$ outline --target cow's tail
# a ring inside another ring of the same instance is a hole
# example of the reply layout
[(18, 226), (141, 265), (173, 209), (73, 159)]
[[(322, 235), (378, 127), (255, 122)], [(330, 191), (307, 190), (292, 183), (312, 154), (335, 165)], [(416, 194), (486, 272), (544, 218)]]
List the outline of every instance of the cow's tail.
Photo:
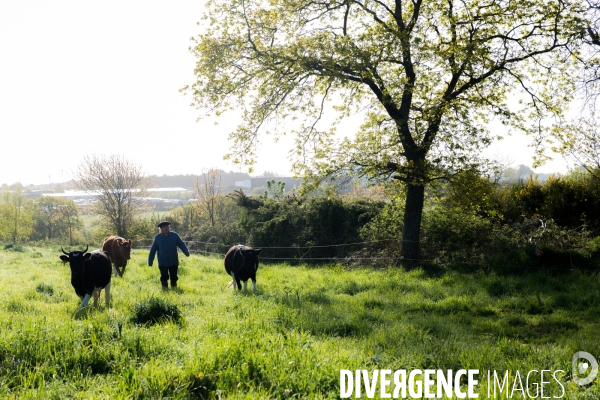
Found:
[(231, 273), (232, 279), (230, 283), (228, 284), (227, 288), (230, 288), (233, 284), (234, 286), (236, 281), (235, 278), (235, 273), (232, 271)]

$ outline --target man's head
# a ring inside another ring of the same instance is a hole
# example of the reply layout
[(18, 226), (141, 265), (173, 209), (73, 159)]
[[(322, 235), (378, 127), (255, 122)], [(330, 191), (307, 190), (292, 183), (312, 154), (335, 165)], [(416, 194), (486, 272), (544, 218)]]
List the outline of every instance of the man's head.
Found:
[(167, 234), (169, 233), (170, 229), (170, 222), (168, 221), (161, 221), (157, 226), (160, 230), (161, 233), (166, 235)]

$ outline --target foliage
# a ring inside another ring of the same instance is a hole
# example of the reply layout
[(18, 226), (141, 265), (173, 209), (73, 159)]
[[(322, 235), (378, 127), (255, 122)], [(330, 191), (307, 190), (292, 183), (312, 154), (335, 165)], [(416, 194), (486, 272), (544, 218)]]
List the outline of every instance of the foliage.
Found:
[(15, 186), (14, 191), (9, 191), (7, 187), (2, 194), (2, 200), (0, 203), (0, 239), (14, 243), (21, 242), (27, 240), (33, 229), (33, 211), (31, 202), (26, 200), (24, 197), (21, 184)]
[(152, 239), (158, 232), (157, 226), (160, 221), (167, 220), (172, 223), (172, 229), (179, 232), (181, 224), (178, 218), (175, 217), (175, 214), (169, 213), (160, 214), (158, 213), (152, 213), (149, 215), (141, 216), (135, 219), (130, 231), (129, 238), (136, 240), (137, 239)]
[[(179, 208), (172, 211), (172, 219), (178, 226), (178, 231), (195, 240), (202, 243), (191, 243), (191, 249), (219, 253), (223, 252), (225, 247), (232, 244), (243, 243), (247, 242), (247, 235), (240, 226), (240, 218), (241, 208), (237, 205), (233, 199), (228, 196), (221, 195), (214, 201), (219, 204), (215, 211), (214, 217), (216, 223), (213, 227), (210, 217), (205, 213), (199, 212), (199, 207), (193, 203)], [(205, 243), (216, 243), (216, 245), (204, 244)]]
[(596, 180), (582, 175), (573, 175), (568, 177), (553, 176), (549, 177), (546, 183), (539, 182), (536, 178), (528, 178), (526, 182), (521, 182), (515, 185), (504, 187), (500, 194), (500, 213), (508, 220), (515, 221), (523, 216), (530, 217), (539, 217), (543, 219), (552, 218), (558, 225), (570, 228), (577, 228), (584, 224), (600, 235), (600, 204), (597, 200), (600, 196), (600, 186)]
[(211, 253), (223, 253), (228, 245), (246, 242), (247, 236), (240, 228), (239, 222), (241, 209), (230, 196), (221, 194), (221, 170), (211, 169), (202, 175), (203, 181), (196, 179), (195, 193), (197, 197), (197, 202), (179, 208), (173, 211), (174, 218), (181, 222), (181, 231), (198, 241), (191, 243), (191, 249)]
[[(476, 154), (495, 139), (486, 125), (492, 116), (517, 129), (537, 135), (539, 144), (547, 133), (546, 124), (539, 122), (551, 114), (561, 115), (573, 92), (570, 48), (578, 42), (583, 24), (578, 1), (489, 2), (484, 5), (475, 0), (460, 3), (439, 1), (338, 1), (328, 2), (268, 0), (225, 2), (208, 1), (204, 25), (208, 28), (197, 39), (192, 50), (197, 59), (195, 83), (186, 88), (194, 97), (194, 106), (218, 117), (229, 110), (241, 110), (240, 126), (229, 135), (233, 143), (229, 157), (237, 163), (252, 165), (263, 134), (294, 135), (297, 143), (292, 153), (296, 172), (315, 184), (342, 175), (355, 174), (384, 182), (396, 179), (406, 183), (406, 198), (403, 226), (403, 252), (410, 258), (417, 258), (425, 183), (477, 164)], [(363, 119), (353, 136), (336, 137), (336, 128), (341, 119), (357, 114)], [(519, 106), (509, 104), (516, 87), (521, 89)], [(330, 112), (337, 113), (338, 118), (325, 120)]]
[[(580, 175), (563, 177), (553, 176), (544, 183), (531, 176), (527, 181), (500, 188), (485, 176), (462, 172), (443, 190), (432, 191), (423, 216), (422, 256), (426, 264), (443, 269), (503, 269), (516, 267), (571, 268), (596, 269), (600, 267), (600, 255), (596, 250), (594, 236), (598, 236), (598, 186), (593, 179), (585, 179)], [(379, 242), (370, 247), (365, 256), (373, 257), (379, 256), (389, 260), (401, 260), (399, 248), (403, 205), (403, 198), (391, 193), (380, 213), (361, 229), (361, 237), (366, 240)]]
[[(482, 217), (473, 212), (468, 212), (462, 209), (456, 208), (447, 208), (438, 206), (426, 209), (424, 216), (423, 227), (423, 239), (424, 245), (427, 249), (426, 254), (431, 256), (440, 251), (447, 253), (453, 253), (453, 258), (464, 257), (468, 254), (473, 255), (475, 249), (479, 249), (478, 253), (490, 242), (490, 232), (494, 224), (489, 219)], [(462, 255), (459, 256), (460, 253), (467, 253)], [(448, 259), (447, 262), (452, 263)]]
[(48, 196), (43, 196), (33, 201), (33, 219), (34, 221), (33, 230), (29, 240), (40, 241), (38, 240), (58, 241), (69, 238), (69, 245), (74, 245), (74, 240), (77, 236), (77, 231), (83, 228), (83, 224), (79, 216), (79, 210), (76, 204), (70, 199), (66, 199)]
[[(579, 12), (581, 16), (582, 25), (579, 33), (580, 41), (579, 46), (574, 46), (570, 50), (579, 67), (575, 80), (579, 90), (581, 108), (583, 112), (573, 122), (576, 129), (582, 125), (586, 125), (594, 119), (600, 90), (600, 46), (600, 2), (596, 0), (586, 0), (580, 4)], [(574, 143), (570, 142), (573, 137), (569, 131), (566, 137), (567, 141), (562, 143), (563, 147), (561, 151), (568, 150), (562, 154), (573, 156), (574, 159), (585, 158), (593, 153), (597, 157), (598, 143), (591, 143), (587, 150), (584, 145), (576, 144), (574, 148), (568, 149)], [(560, 131), (564, 125), (559, 124), (558, 136), (559, 140), (565, 138)], [(588, 133), (597, 137), (593, 131), (588, 131)], [(568, 125), (574, 126), (569, 121)], [(576, 149), (575, 153), (570, 151)]]
[(361, 242), (359, 231), (361, 227), (375, 217), (383, 206), (383, 202), (364, 198), (357, 198), (346, 200), (336, 197), (325, 198), (321, 197), (302, 198), (294, 196), (285, 197), (279, 196), (265, 196), (249, 198), (240, 191), (236, 197), (239, 206), (245, 209), (240, 221), (240, 227), (247, 235), (247, 242), (254, 247), (276, 247), (269, 250), (269, 256), (302, 259), (343, 258), (358, 248), (349, 244)]
[[(557, 141), (554, 150), (571, 160), (577, 168), (583, 168), (594, 178), (600, 181), (600, 139), (599, 126), (595, 110), (592, 107), (592, 111), (588, 114), (581, 116), (577, 119), (559, 124), (554, 129), (554, 135)], [(597, 81), (594, 85), (598, 85)]]
[(425, 212), (424, 227), (423, 251), (434, 267), (443, 269), (492, 270), (506, 273), (512, 270), (518, 271), (524, 268), (547, 268), (561, 270), (581, 269), (588, 270), (600, 270), (600, 254), (594, 249), (591, 231), (584, 228), (571, 229), (557, 225), (553, 219), (525, 218), (501, 224), (498, 220), (492, 220), (473, 214), (467, 214), (461, 210), (433, 207)]
[(270, 198), (276, 200), (282, 200), (285, 195), (285, 183), (281, 181), (275, 181), (275, 179), (267, 181), (267, 190), (262, 194), (262, 199), (266, 201)]
[(199, 226), (204, 225), (205, 221), (202, 217), (202, 213), (201, 213), (198, 205), (193, 203), (188, 203), (171, 211), (171, 219), (175, 220), (179, 226), (179, 231), (184, 232), (191, 232)]
[(361, 229), (361, 236), (364, 240), (375, 241), (388, 241), (393, 240), (399, 242), (401, 241), (402, 224), (404, 212), (404, 204), (406, 200), (403, 191), (390, 191), (385, 201), (384, 199), (384, 205), (380, 212), (369, 222)]
[(9, 243), (11, 242), (4, 244), (4, 250), (16, 252), (22, 252), (26, 251), (26, 248), (19, 244)]
[(486, 217), (499, 217), (499, 208), (497, 195), (498, 189), (498, 185), (487, 176), (475, 170), (466, 170), (460, 172), (453, 177), (445, 195), (444, 199), (449, 209), (455, 208), (463, 211), (468, 215), (478, 215)]

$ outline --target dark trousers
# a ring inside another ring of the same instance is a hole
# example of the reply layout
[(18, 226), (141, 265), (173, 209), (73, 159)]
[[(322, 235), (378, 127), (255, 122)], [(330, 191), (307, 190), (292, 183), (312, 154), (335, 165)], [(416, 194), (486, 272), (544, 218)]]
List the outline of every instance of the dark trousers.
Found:
[(177, 274), (178, 270), (178, 266), (171, 266), (165, 267), (159, 266), (159, 268), (161, 275), (160, 279), (163, 286), (167, 286), (167, 283), (170, 278), (171, 284), (171, 286), (175, 286), (178, 279), (178, 275)]

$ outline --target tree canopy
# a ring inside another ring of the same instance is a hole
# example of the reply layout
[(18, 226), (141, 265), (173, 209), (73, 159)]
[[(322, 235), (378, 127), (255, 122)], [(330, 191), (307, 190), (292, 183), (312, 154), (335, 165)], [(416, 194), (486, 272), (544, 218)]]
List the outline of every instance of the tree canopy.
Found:
[[(187, 88), (192, 94), (195, 106), (211, 116), (234, 110), (241, 113), (240, 126), (229, 135), (233, 145), (228, 156), (242, 164), (251, 165), (255, 160), (255, 150), (265, 134), (294, 135), (296, 142), (292, 155), (296, 172), (316, 182), (350, 172), (385, 181), (394, 178), (407, 184), (403, 229), (403, 255), (408, 259), (417, 258), (425, 183), (479, 164), (478, 152), (493, 141), (498, 133), (490, 132), (488, 124), (493, 117), (509, 126), (535, 135), (540, 145), (548, 128), (544, 118), (561, 113), (574, 88), (571, 77), (572, 49), (580, 39), (583, 23), (577, 3), (573, 1), (435, 0), (238, 0), (230, 1), (212, 0), (207, 3), (204, 32), (197, 37), (192, 50), (196, 57), (196, 81)], [(363, 122), (350, 137), (336, 135), (337, 122), (353, 114), (365, 116)], [(326, 118), (332, 111), (338, 116), (336, 120)]]

